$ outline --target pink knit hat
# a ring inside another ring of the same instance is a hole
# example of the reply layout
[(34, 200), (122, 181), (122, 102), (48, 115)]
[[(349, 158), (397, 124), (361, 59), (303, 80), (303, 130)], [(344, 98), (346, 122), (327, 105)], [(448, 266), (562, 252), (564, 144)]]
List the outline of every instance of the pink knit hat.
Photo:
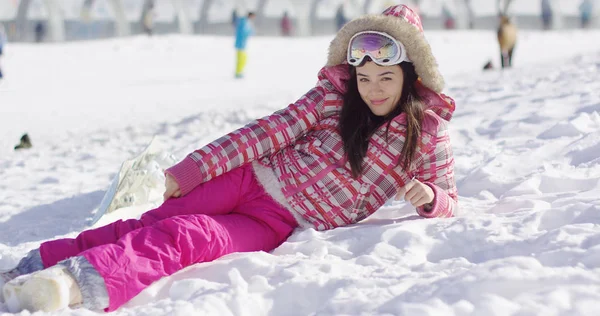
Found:
[(330, 44), (328, 57), (327, 66), (333, 66), (341, 64), (345, 62), (349, 42), (353, 35), (359, 32), (366, 31), (377, 31), (386, 33), (393, 37), (404, 45), (408, 56), (414, 65), (417, 73), (421, 79), (423, 85), (438, 93), (442, 91), (444, 87), (444, 79), (439, 71), (437, 62), (432, 53), (431, 48), (424, 36), (420, 17), (405, 5), (398, 5), (387, 8), (382, 14), (376, 15), (366, 15), (352, 20), (342, 27)]

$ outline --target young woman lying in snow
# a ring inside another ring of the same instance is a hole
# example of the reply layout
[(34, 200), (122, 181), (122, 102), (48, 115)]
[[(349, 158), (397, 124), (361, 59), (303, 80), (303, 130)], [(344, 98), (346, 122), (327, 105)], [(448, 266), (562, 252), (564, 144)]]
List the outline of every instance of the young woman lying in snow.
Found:
[(197, 150), (166, 171), (165, 202), (158, 208), (144, 213), (141, 218), (115, 222), (103, 227), (83, 232), (73, 239), (62, 239), (45, 242), (20, 261), (17, 267), (0, 275), (0, 285), (10, 310), (51, 311), (80, 305), (94, 311), (114, 311), (154, 282), (193, 264), (210, 261), (233, 252), (271, 251), (285, 241), (296, 227), (310, 227), (321, 231), (355, 223), (366, 218), (394, 196), (408, 200), (422, 217), (451, 217), (458, 206), (453, 170), (454, 163), (447, 126), (455, 107), (453, 100), (441, 93), (444, 83), (429, 45), (424, 36), (419, 17), (404, 5), (389, 7), (380, 15), (367, 15), (350, 21), (337, 34), (330, 46), (327, 65), (319, 71), (317, 85), (294, 104), (232, 132)]

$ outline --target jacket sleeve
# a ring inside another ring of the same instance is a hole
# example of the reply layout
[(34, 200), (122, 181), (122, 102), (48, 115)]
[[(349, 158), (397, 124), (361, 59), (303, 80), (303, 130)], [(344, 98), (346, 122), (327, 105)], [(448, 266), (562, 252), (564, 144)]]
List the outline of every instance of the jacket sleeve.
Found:
[(455, 213), (457, 209), (457, 191), (454, 176), (454, 160), (448, 130), (446, 127), (439, 131), (434, 145), (430, 151), (425, 155), (425, 160), (419, 171), (424, 184), (428, 185), (434, 192), (434, 201), (428, 205), (419, 207), (416, 210), (419, 215), (427, 218), (440, 217), (452, 217)]
[(188, 193), (195, 187), (200, 184), (245, 164), (273, 154), (283, 148), (292, 144), (306, 133), (319, 119), (320, 113), (327, 91), (322, 85), (317, 85), (293, 104), (266, 117), (254, 121), (241, 128), (226, 135), (193, 152), (177, 164), (165, 171), (174, 177), (179, 185), (182, 196)]

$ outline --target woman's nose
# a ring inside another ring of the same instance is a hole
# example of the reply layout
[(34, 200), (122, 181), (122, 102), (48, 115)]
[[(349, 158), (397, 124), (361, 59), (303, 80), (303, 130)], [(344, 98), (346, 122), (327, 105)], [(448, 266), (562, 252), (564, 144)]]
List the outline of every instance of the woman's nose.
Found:
[(378, 92), (382, 90), (381, 87), (381, 85), (377, 82), (372, 82), (371, 85), (370, 90), (374, 92)]

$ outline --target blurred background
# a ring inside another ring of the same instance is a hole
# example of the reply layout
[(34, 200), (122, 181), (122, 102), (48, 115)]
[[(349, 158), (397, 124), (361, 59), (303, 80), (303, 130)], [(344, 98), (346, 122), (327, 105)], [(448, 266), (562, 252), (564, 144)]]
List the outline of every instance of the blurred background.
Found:
[(600, 0), (412, 0), (402, 1), (380, 0), (0, 0), (0, 25), (8, 42), (57, 42), (119, 37), (141, 34), (196, 34), (231, 35), (234, 31), (236, 18), (252, 11), (256, 13), (255, 27), (257, 35), (280, 36), (308, 36), (332, 34), (348, 20), (365, 13), (378, 13), (389, 5), (401, 3), (408, 4), (420, 13), (425, 29), (474, 29), (491, 30), (497, 28), (499, 11), (506, 11), (521, 29), (560, 29), (599, 28), (598, 18), (600, 10)]

